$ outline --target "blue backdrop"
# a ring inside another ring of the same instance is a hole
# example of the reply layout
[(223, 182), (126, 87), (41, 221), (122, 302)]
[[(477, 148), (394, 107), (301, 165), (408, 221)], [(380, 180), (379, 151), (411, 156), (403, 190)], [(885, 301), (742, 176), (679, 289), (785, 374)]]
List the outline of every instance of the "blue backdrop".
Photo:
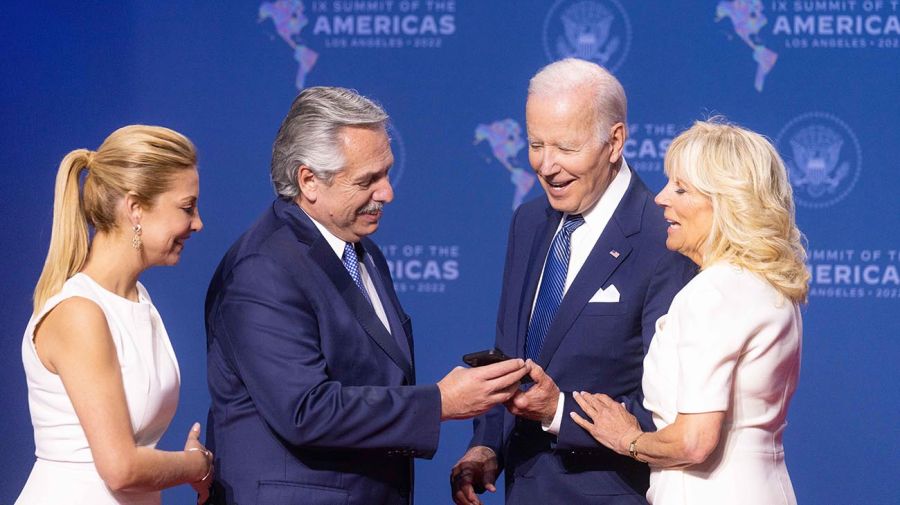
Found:
[[(0, 264), (0, 319), (5, 327), (0, 360), (4, 436), (0, 437), (0, 503), (12, 503), (28, 476), (34, 449), (20, 355), (21, 335), (30, 314), (30, 296), (49, 242), (53, 182), (59, 161), (71, 148), (96, 148), (109, 132), (129, 123), (161, 124), (188, 134), (200, 150), (202, 232), (190, 241), (178, 267), (152, 270), (143, 278), (166, 322), (182, 367), (180, 408), (161, 448), (179, 449), (193, 420), (205, 421), (208, 402), (202, 305), (208, 281), (223, 252), (269, 203), (273, 193), (267, 178), (271, 141), (300, 85), (350, 86), (380, 101), (392, 116), (396, 195), (375, 238), (385, 248), (402, 301), (414, 322), (420, 383), (437, 380), (467, 352), (488, 347), (492, 341), (507, 227), (515, 205), (540, 193), (524, 152), (524, 103), (528, 77), (553, 59), (575, 54), (607, 65), (622, 80), (630, 100), (627, 159), (653, 190), (663, 186), (662, 159), (669, 140), (693, 121), (717, 113), (769, 136), (789, 163), (801, 228), (809, 239), (812, 292), (806, 312), (803, 368), (786, 435), (787, 460), (801, 504), (898, 504), (900, 394), (898, 388), (900, 268), (900, 143), (895, 130), (900, 112), (900, 26), (897, 0), (636, 2), (623, 0), (561, 1), (309, 0), (301, 2), (19, 2), (5, 4), (0, 19), (0, 130), (2, 134), (0, 212), (5, 261)], [(417, 501), (421, 504), (449, 503), (448, 472), (468, 442), (469, 422), (445, 423), (436, 459), (417, 462)], [(164, 503), (191, 503), (188, 487), (165, 492)]]

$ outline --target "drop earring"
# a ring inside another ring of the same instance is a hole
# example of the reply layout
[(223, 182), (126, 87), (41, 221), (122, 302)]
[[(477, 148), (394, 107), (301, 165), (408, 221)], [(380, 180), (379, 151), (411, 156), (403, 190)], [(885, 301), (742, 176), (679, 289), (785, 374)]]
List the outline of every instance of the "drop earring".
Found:
[(139, 224), (135, 224), (133, 227), (132, 247), (137, 250), (141, 250), (142, 246), (141, 233), (142, 235), (142, 226)]

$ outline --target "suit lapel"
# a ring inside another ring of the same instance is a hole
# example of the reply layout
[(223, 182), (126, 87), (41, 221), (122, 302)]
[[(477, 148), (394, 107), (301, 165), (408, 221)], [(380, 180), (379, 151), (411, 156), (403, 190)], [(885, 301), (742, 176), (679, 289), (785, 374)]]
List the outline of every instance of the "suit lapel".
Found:
[[(581, 269), (564, 296), (559, 309), (550, 327), (537, 363), (546, 368), (568, 331), (592, 296), (601, 287), (606, 286), (610, 278), (622, 263), (626, 261), (632, 252), (635, 235), (640, 233), (644, 206), (650, 194), (636, 173), (632, 171), (629, 186), (607, 225), (595, 244)], [(549, 246), (548, 242), (541, 257), (545, 257)]]
[[(382, 273), (377, 267), (372, 259), (372, 255), (367, 252), (364, 256), (364, 262), (368, 273), (376, 290), (379, 299), (385, 312), (389, 327), (391, 336), (401, 351), (409, 367), (403, 371), (409, 372), (407, 379), (412, 381), (411, 345), (411, 341), (404, 329), (400, 317), (401, 310), (399, 304), (395, 297), (391, 297), (387, 287), (382, 277)], [(378, 247), (370, 242), (368, 247)]]
[[(313, 262), (321, 268), (366, 333), (388, 356), (403, 372), (409, 380), (412, 376), (411, 364), (402, 351), (392, 335), (387, 331), (375, 312), (373, 307), (365, 298), (334, 251), (309, 218), (295, 203), (278, 200), (275, 205), (275, 210), (290, 226), (300, 241), (309, 245), (308, 253)], [(385, 305), (392, 302), (382, 297), (382, 303)], [(376, 268), (371, 275), (378, 275)]]
[(534, 237), (531, 250), (528, 256), (528, 264), (525, 270), (525, 275), (521, 297), (519, 301), (519, 314), (517, 330), (516, 351), (516, 356), (524, 356), (525, 341), (533, 305), (536, 295), (537, 287), (551, 243), (559, 224), (562, 214), (552, 209), (548, 203), (547, 218), (537, 230)]
[[(600, 287), (605, 286), (609, 278), (622, 262), (626, 261), (632, 250), (632, 246), (614, 221), (610, 220), (578, 274), (565, 294), (558, 311), (551, 324), (537, 363), (546, 368), (546, 367), (570, 328), (584, 307)], [(619, 252), (617, 257), (611, 251)]]

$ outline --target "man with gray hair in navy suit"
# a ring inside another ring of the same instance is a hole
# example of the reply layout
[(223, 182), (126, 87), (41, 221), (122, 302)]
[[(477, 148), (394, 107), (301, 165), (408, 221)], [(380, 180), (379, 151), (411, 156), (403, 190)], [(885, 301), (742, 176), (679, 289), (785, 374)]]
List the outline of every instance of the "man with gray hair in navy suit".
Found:
[(455, 368), (436, 384), (416, 385), (411, 324), (396, 295), (384, 256), (368, 236), (377, 230), (385, 205), (394, 198), (388, 174), (394, 160), (385, 127), (388, 117), (378, 105), (348, 89), (315, 86), (300, 93), (280, 129), (273, 148), (272, 177), (278, 198), (226, 253), (211, 282), (206, 301), (209, 385), (212, 402), (209, 417), (208, 447), (214, 451), (216, 472), (212, 502), (218, 504), (287, 504), (406, 505), (411, 502), (413, 457), (431, 458), (437, 449), (441, 420), (471, 418), (510, 398), (527, 369), (523, 360), (512, 360), (476, 369)]
[(682, 255), (666, 250), (666, 224), (648, 189), (622, 158), (628, 131), (626, 120), (627, 105), (623, 87), (613, 75), (594, 63), (570, 58), (547, 65), (530, 80), (526, 109), (529, 160), (546, 195), (518, 207), (511, 224), (496, 332), (496, 346), (508, 355), (527, 359), (533, 384), (522, 388), (508, 401), (476, 419), (470, 447), (451, 472), (451, 491), (456, 504), (479, 504), (478, 491), (494, 491), (497, 476), (504, 471), (507, 504), (630, 504), (645, 503), (649, 474), (647, 465), (605, 449), (569, 417), (570, 412), (582, 413), (571, 393), (579, 391), (603, 392), (621, 402), (638, 417), (645, 431), (654, 429), (650, 415), (642, 406), (642, 363), (659, 317), (666, 313), (673, 298), (696, 270)]

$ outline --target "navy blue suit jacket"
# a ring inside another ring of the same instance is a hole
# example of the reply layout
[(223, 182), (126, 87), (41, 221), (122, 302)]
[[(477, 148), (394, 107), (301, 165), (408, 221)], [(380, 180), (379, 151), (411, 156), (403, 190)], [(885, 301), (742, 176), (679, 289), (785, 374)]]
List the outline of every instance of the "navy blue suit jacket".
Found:
[(413, 361), (396, 336), (407, 339), (407, 349), (412, 350), (410, 319), (400, 307), (383, 254), (371, 240), (363, 239), (364, 259), (386, 311), (393, 335), (385, 328), (321, 233), (294, 202), (279, 200), (228, 250), (212, 279), (206, 301), (208, 380), (211, 397), (207, 442), (215, 455), (216, 475), (212, 503), (248, 505), (316, 504), (409, 504), (412, 496), (412, 457), (432, 457), (437, 448), (440, 428), (440, 393), (435, 385), (415, 386)]
[[(633, 171), (631, 182), (615, 212), (564, 297), (549, 330), (538, 361), (565, 394), (565, 408), (559, 437), (543, 432), (540, 423), (517, 418), (498, 406), (476, 420), (472, 444), (492, 447), (506, 473), (507, 504), (646, 503), (643, 497), (648, 487), (649, 467), (604, 448), (567, 415), (574, 410), (585, 416), (571, 396), (572, 391), (603, 392), (623, 403), (638, 417), (645, 430), (653, 430), (651, 415), (643, 409), (641, 384), (643, 359), (654, 333), (655, 321), (667, 312), (673, 297), (697, 271), (689, 259), (665, 249), (666, 223), (652, 196)], [(511, 356), (524, 357), (525, 338), (538, 284), (548, 250), (562, 216), (544, 197), (522, 205), (515, 213), (510, 230), (496, 334), (496, 346)], [(613, 284), (620, 293), (619, 303), (588, 302), (600, 288), (606, 289)]]

